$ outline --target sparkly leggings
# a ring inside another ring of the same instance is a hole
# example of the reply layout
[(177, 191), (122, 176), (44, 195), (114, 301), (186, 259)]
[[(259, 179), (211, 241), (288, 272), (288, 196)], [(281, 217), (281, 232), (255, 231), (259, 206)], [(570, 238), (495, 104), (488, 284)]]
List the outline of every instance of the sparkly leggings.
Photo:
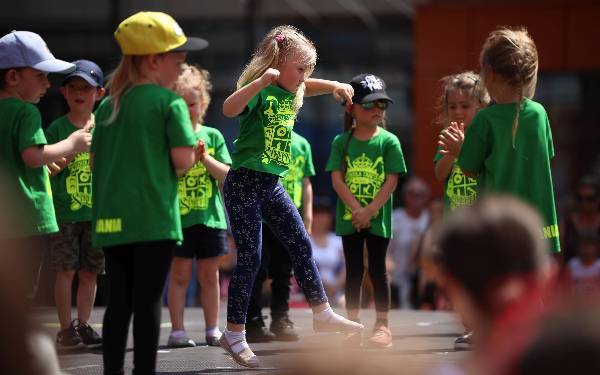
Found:
[(224, 198), (237, 250), (237, 264), (229, 284), (227, 318), (228, 322), (235, 324), (245, 324), (248, 305), (254, 281), (261, 263), (262, 233), (262, 219), (266, 222), (274, 234), (289, 252), (296, 279), (311, 306), (327, 303), (327, 298), (316, 265), (312, 257), (312, 250), (309, 238), (299, 213), (276, 175), (241, 168), (236, 170), (231, 169), (224, 182)]

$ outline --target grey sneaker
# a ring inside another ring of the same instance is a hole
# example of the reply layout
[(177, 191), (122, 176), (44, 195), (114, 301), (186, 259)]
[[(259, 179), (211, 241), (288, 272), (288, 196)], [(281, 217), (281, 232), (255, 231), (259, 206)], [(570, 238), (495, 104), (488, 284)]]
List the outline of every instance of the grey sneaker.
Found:
[(178, 348), (195, 347), (196, 345), (194, 341), (189, 338), (185, 332), (184, 333), (183, 335), (174, 335), (173, 332), (169, 335), (167, 346), (171, 348)]
[(220, 335), (208, 336), (205, 336), (206, 344), (206, 345), (210, 346), (214, 346), (218, 347), (221, 346), (219, 340), (222, 334)]
[(63, 348), (74, 348), (79, 347), (82, 343), (82, 339), (77, 331), (74, 326), (72, 322), (68, 327), (58, 332), (56, 339), (56, 343), (58, 347)]
[(473, 331), (467, 331), (461, 336), (456, 339), (454, 343), (454, 349), (458, 351), (461, 350), (472, 350), (473, 346)]
[(88, 348), (98, 348), (102, 346), (103, 341), (99, 334), (86, 322), (82, 322), (76, 319), (72, 323), (72, 325), (79, 335), (84, 345)]

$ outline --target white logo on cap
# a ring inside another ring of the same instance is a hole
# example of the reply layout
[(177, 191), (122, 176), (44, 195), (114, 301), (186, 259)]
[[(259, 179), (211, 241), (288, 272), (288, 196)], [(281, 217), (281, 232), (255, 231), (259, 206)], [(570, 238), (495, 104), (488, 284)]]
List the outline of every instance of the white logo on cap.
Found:
[(181, 27), (176, 23), (178, 22), (174, 22), (173, 27), (176, 36), (178, 36), (178, 37), (183, 35), (183, 31)]
[(375, 76), (373, 75), (367, 75), (364, 80), (360, 82), (362, 86), (369, 89), (370, 91), (381, 90), (383, 89), (383, 81)]

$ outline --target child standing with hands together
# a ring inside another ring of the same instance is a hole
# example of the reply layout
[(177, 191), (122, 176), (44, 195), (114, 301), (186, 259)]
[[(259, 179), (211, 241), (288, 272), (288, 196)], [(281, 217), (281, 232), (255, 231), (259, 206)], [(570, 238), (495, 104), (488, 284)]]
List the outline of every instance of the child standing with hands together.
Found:
[(559, 235), (550, 163), (554, 153), (550, 124), (544, 107), (531, 99), (535, 92), (538, 68), (538, 56), (535, 44), (525, 29), (510, 30), (506, 28), (492, 31), (485, 42), (480, 55), (481, 75), (488, 92), (495, 104), (478, 112), (473, 119), (467, 131), (458, 159), (458, 164), (465, 174), (473, 176), (478, 173), (481, 186), (486, 191), (511, 194), (532, 205), (540, 214), (544, 220), (544, 227), (540, 229), (540, 233), (549, 243), (551, 252), (560, 253)]
[(313, 324), (315, 331), (360, 331), (363, 326), (334, 313), (329, 304), (313, 259), (310, 240), (299, 213), (278, 178), (287, 172), (291, 157), (291, 132), (304, 96), (332, 93), (336, 99), (344, 98), (350, 103), (353, 93), (352, 87), (338, 82), (308, 78), (316, 65), (316, 50), (312, 42), (298, 30), (290, 26), (279, 26), (272, 29), (263, 39), (253, 57), (242, 73), (238, 81), (238, 89), (225, 100), (222, 112), (229, 117), (239, 116), (241, 128), (232, 153), (233, 165), (224, 182), (225, 203), (238, 253), (238, 260), (229, 287), (227, 321), (227, 327), (220, 341), (222, 346), (238, 364), (249, 367), (259, 367), (258, 360), (245, 340), (245, 326), (248, 303), (255, 276), (260, 265), (261, 229), (263, 219), (290, 253), (295, 275), (311, 306), (313, 313)]
[(355, 93), (351, 103), (347, 101), (345, 111), (345, 131), (334, 139), (326, 170), (332, 172), (332, 184), (338, 196), (336, 219), (336, 233), (342, 237), (346, 267), (346, 279), (345, 290), (348, 319), (359, 322), (360, 292), (364, 274), (363, 251), (365, 244), (368, 252), (368, 270), (375, 296), (376, 318), (372, 335), (368, 341), (369, 346), (383, 348), (392, 347), (392, 336), (389, 329), (388, 314), (390, 307), (390, 289), (385, 263), (387, 250), (392, 232), (392, 194), (396, 188), (399, 174), (406, 174), (406, 168), (399, 140), (395, 135), (383, 128), (385, 121), (385, 110), (392, 101), (385, 91), (385, 82), (380, 78), (371, 74), (360, 74), (350, 81)]
[(177, 23), (168, 14), (157, 12), (138, 12), (121, 23), (114, 34), (124, 56), (108, 80), (108, 96), (100, 105), (96, 112), (96, 124), (90, 156), (93, 176), (93, 245), (104, 247), (110, 295), (104, 318), (103, 332), (104, 346), (103, 356), (105, 374), (123, 374), (126, 344), (130, 320), (133, 314), (134, 374), (151, 374), (155, 372), (156, 358), (160, 328), (161, 297), (176, 242), (183, 240), (178, 197), (178, 177), (195, 164), (204, 152), (204, 147), (194, 134), (186, 102), (172, 90), (184, 63), (187, 51), (200, 50), (209, 44), (202, 39), (186, 37)]

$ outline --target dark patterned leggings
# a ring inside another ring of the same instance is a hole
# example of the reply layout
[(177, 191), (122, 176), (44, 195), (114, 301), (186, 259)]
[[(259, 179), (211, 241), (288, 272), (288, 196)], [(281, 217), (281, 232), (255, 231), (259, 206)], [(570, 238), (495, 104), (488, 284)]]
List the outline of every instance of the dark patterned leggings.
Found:
[(260, 266), (262, 242), (262, 219), (267, 223), (275, 235), (285, 246), (290, 256), (296, 279), (311, 306), (327, 303), (327, 298), (317, 268), (312, 257), (312, 250), (309, 238), (299, 213), (276, 175), (241, 168), (236, 170), (231, 169), (224, 182), (224, 199), (237, 249), (237, 264), (229, 284), (227, 321), (234, 324), (245, 324), (248, 305), (255, 277)]

